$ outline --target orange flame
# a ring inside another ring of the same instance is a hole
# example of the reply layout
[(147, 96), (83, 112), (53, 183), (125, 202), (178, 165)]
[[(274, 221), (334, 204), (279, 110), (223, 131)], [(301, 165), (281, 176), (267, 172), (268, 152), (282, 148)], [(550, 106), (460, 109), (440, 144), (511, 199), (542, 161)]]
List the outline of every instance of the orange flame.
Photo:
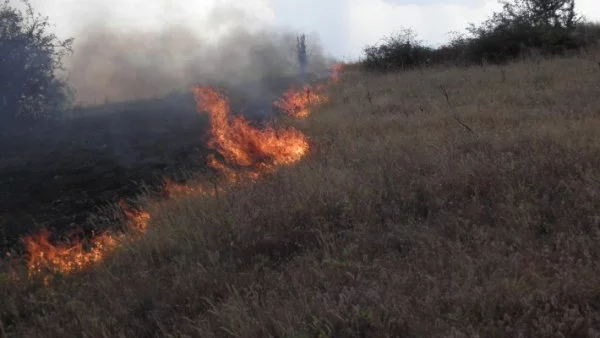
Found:
[(209, 194), (211, 193), (210, 189), (206, 186), (202, 185), (194, 185), (194, 186), (186, 184), (178, 183), (172, 181), (166, 178), (163, 183), (163, 190), (165, 194), (165, 197), (170, 198), (177, 198), (183, 196), (195, 194)]
[(209, 158), (209, 165), (229, 176), (235, 177), (235, 171), (230, 171), (231, 167), (253, 168), (262, 171), (270, 171), (274, 166), (290, 164), (299, 161), (309, 150), (308, 140), (301, 132), (292, 128), (281, 130), (277, 130), (270, 126), (263, 129), (253, 128), (244, 117), (230, 117), (230, 108), (227, 99), (221, 94), (211, 88), (197, 87), (193, 89), (195, 95), (198, 111), (204, 111), (209, 114), (211, 122), (211, 138), (208, 145), (221, 154), (228, 166), (218, 160), (214, 156)]
[[(165, 180), (165, 191), (168, 197), (177, 197), (191, 193), (214, 194), (220, 191), (223, 185), (230, 185), (238, 183), (244, 178), (256, 179), (265, 173), (271, 172), (278, 166), (296, 163), (308, 153), (309, 144), (305, 135), (293, 128), (278, 130), (269, 125), (264, 129), (253, 128), (244, 117), (231, 117), (229, 102), (223, 95), (210, 88), (196, 86), (193, 90), (198, 112), (208, 112), (211, 122), (211, 137), (209, 145), (223, 157), (224, 161), (220, 161), (213, 154), (208, 157), (208, 165), (223, 174), (224, 180), (219, 184), (190, 186)], [(49, 240), (50, 234), (46, 229), (38, 234), (22, 238), (29, 256), (27, 264), (30, 277), (44, 271), (66, 274), (81, 270), (101, 261), (124, 241), (129, 238), (127, 233), (116, 235), (106, 232), (99, 235), (86, 242), (76, 239), (70, 244), (52, 244)], [(310, 114), (309, 106), (324, 103), (328, 98), (320, 93), (325, 86), (307, 87), (302, 90), (290, 89), (274, 104), (294, 117), (303, 118)], [(151, 216), (147, 211), (134, 210), (121, 201), (120, 206), (128, 221), (129, 228), (139, 235), (146, 232)], [(342, 70), (341, 65), (332, 69), (332, 81), (337, 81)], [(49, 277), (45, 276), (44, 281), (48, 282)]]
[(168, 197), (177, 197), (195, 194), (201, 194), (214, 195), (223, 190), (224, 187), (241, 184), (244, 179), (254, 181), (264, 174), (271, 172), (278, 166), (295, 163), (305, 156), (309, 149), (308, 140), (302, 133), (292, 128), (278, 130), (269, 125), (263, 129), (253, 128), (244, 117), (232, 117), (228, 100), (222, 94), (211, 88), (205, 87), (196, 87), (192, 89), (195, 96), (198, 112), (207, 112), (211, 122), (209, 146), (217, 151), (224, 160), (219, 160), (214, 154), (210, 154), (207, 159), (207, 165), (221, 174), (221, 179), (217, 182), (191, 185), (175, 183), (169, 180), (164, 181), (164, 191)]
[(318, 105), (327, 102), (328, 98), (324, 95), (319, 93), (322, 87), (318, 86), (311, 88), (310, 86), (306, 86), (302, 89), (292, 88), (283, 93), (282, 97), (274, 102), (275, 106), (281, 109), (289, 115), (296, 118), (307, 118), (310, 114), (310, 105)]
[[(281, 98), (278, 99), (273, 103), (275, 107), (279, 108), (287, 114), (293, 117), (303, 119), (309, 116), (311, 111), (311, 106), (317, 106), (329, 101), (329, 98), (322, 92), (326, 89), (326, 84), (319, 85), (306, 85), (301, 90), (293, 87), (284, 92)], [(332, 83), (338, 83), (344, 68), (343, 64), (339, 63), (332, 66), (329, 82)]]
[(343, 73), (344, 69), (344, 64), (340, 63), (337, 63), (333, 65), (331, 69), (331, 76), (330, 78), (331, 82), (336, 83), (337, 83), (340, 81), (342, 73)]
[(72, 244), (53, 245), (49, 240), (50, 232), (43, 230), (39, 234), (32, 236), (28, 236), (24, 238), (26, 248), (29, 253), (29, 260), (27, 264), (30, 274), (31, 275), (47, 270), (54, 273), (68, 273), (85, 268), (103, 259), (107, 252), (115, 248), (117, 244), (117, 239), (110, 234), (106, 233), (100, 235), (92, 239), (89, 250), (84, 249), (84, 242), (77, 240)]
[[(87, 243), (79, 239), (75, 239), (71, 244), (53, 244), (49, 241), (50, 233), (44, 229), (38, 234), (24, 237), (23, 239), (28, 255), (28, 260), (27, 265), (30, 277), (43, 271), (66, 274), (81, 270), (101, 261), (112, 251), (118, 246), (119, 242), (124, 239), (124, 235), (116, 235), (106, 232), (94, 237)], [(128, 219), (129, 228), (141, 233), (146, 231), (150, 217), (149, 213), (142, 211), (134, 211), (121, 203), (122, 209)]]
[(127, 219), (129, 228), (141, 234), (145, 233), (147, 231), (148, 225), (151, 219), (150, 215), (147, 211), (143, 210), (137, 210), (133, 209), (129, 206), (122, 200), (120, 200), (119, 204), (122, 211), (125, 215)]

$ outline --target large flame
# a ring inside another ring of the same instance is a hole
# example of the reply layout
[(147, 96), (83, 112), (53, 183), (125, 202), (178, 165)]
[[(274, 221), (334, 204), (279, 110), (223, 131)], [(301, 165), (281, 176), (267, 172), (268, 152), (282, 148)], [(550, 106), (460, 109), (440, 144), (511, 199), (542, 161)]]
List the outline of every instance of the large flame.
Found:
[(226, 163), (222, 163), (214, 157), (209, 158), (209, 165), (222, 171), (226, 171), (227, 165), (231, 168), (239, 167), (244, 168), (249, 168), (268, 171), (275, 166), (289, 164), (299, 161), (308, 151), (309, 145), (307, 138), (299, 131), (293, 128), (278, 130), (268, 125), (265, 129), (259, 129), (252, 127), (244, 117), (231, 117), (229, 104), (226, 98), (218, 92), (208, 87), (195, 87), (193, 91), (196, 99), (198, 111), (203, 111), (209, 114), (211, 122), (211, 138), (208, 145), (219, 152)]
[(239, 116), (232, 116), (228, 100), (224, 95), (209, 87), (193, 87), (198, 113), (207, 113), (210, 118), (210, 132), (209, 147), (218, 152), (222, 160), (218, 159), (215, 154), (210, 154), (207, 159), (207, 165), (221, 174), (220, 179), (209, 183), (182, 184), (168, 180), (164, 180), (164, 190), (167, 197), (174, 198), (192, 194), (215, 195), (228, 186), (239, 185), (245, 179), (255, 180), (264, 174), (271, 172), (278, 166), (289, 164), (299, 161), (308, 152), (309, 146), (307, 138), (300, 132), (294, 128), (282, 129), (276, 129), (271, 126), (261, 129), (253, 128), (247, 120)]

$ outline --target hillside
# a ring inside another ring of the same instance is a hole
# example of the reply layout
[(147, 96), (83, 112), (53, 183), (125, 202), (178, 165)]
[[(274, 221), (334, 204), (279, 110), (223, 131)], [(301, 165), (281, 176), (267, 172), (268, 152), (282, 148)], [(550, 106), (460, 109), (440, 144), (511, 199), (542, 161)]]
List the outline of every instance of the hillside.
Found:
[(600, 245), (600, 75), (597, 53), (558, 59), (524, 61), (504, 66), (432, 69), (377, 75), (348, 71), (340, 83), (328, 89), (330, 99), (303, 120), (284, 119), (309, 137), (310, 154), (298, 163), (281, 167), (250, 185), (235, 185), (212, 194), (193, 194), (157, 203), (146, 201), (151, 220), (142, 239), (123, 246), (99, 264), (87, 270), (51, 280), (12, 280), (7, 272), (0, 280), (0, 336), (17, 337), (255, 337), (518, 336), (600, 336)]

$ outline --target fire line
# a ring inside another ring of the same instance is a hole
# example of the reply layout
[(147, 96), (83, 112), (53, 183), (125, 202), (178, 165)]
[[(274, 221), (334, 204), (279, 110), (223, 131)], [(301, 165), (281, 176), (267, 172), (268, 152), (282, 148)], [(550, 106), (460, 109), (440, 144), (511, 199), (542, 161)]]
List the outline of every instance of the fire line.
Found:
[[(273, 172), (277, 167), (296, 163), (306, 156), (310, 147), (307, 136), (295, 128), (277, 128), (271, 125), (261, 129), (253, 128), (244, 117), (232, 117), (228, 100), (224, 95), (209, 87), (195, 87), (191, 90), (195, 97), (198, 113), (207, 113), (210, 118), (210, 138), (208, 146), (219, 154), (222, 160), (211, 154), (208, 158), (208, 165), (220, 173), (221, 181), (213, 187), (209, 185), (186, 185), (165, 181), (164, 189), (170, 198), (177, 198), (182, 195), (193, 194), (212, 194), (224, 187), (239, 184), (244, 178), (254, 181), (266, 174)], [(43, 273), (50, 274), (68, 274), (85, 269), (102, 261), (125, 241), (135, 239), (147, 231), (152, 216), (145, 210), (136, 210), (121, 201), (120, 208), (126, 217), (129, 231), (119, 234), (107, 232), (98, 235), (89, 240), (74, 239), (71, 243), (52, 244), (49, 239), (51, 234), (46, 229), (37, 234), (24, 237), (23, 241), (27, 252), (27, 266), (30, 278)], [(288, 89), (273, 105), (292, 117), (302, 119), (310, 116), (310, 108), (328, 102), (328, 97), (324, 94), (325, 84)], [(336, 83), (339, 79), (342, 69), (342, 65), (335, 65), (332, 70), (329, 83)]]

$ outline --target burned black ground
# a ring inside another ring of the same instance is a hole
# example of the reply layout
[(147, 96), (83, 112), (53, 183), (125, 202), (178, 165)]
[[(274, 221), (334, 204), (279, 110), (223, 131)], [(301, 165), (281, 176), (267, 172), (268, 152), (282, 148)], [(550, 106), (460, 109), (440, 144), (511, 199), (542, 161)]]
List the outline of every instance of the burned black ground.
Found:
[(181, 96), (176, 100), (158, 100), (140, 101), (87, 108), (80, 108), (73, 112), (75, 118), (25, 129), (5, 130), (0, 136), (0, 221), (0, 252), (19, 249), (19, 239), (26, 234), (34, 233), (41, 228), (48, 228), (59, 238), (75, 231), (82, 231), (88, 235), (92, 231), (102, 231), (105, 224), (91, 216), (101, 213), (101, 209), (116, 203), (121, 199), (132, 199), (143, 192), (159, 193), (164, 179), (182, 180), (188, 174), (205, 170), (207, 117), (196, 113), (193, 99), (187, 96)]

